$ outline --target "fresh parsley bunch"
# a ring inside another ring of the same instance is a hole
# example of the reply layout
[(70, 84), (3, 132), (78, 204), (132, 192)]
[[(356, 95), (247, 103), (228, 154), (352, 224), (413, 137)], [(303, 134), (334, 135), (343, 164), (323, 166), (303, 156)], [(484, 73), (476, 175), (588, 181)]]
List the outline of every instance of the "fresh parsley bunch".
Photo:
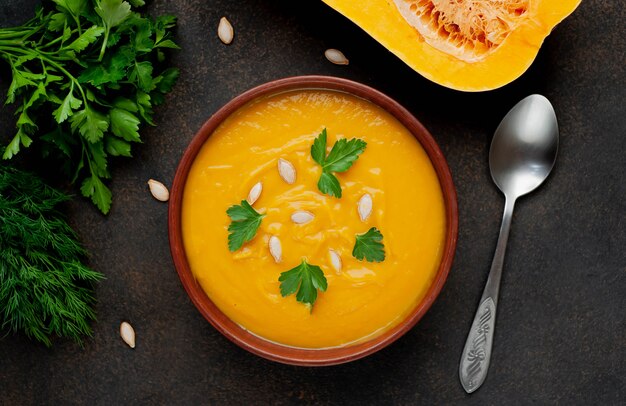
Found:
[(102, 274), (87, 267), (82, 261), (85, 254), (73, 231), (57, 210), (57, 206), (71, 197), (48, 186), (35, 176), (0, 164), (0, 325), (2, 330), (20, 331), (50, 347), (52, 336), (68, 337), (80, 342), (85, 335), (91, 335), (90, 321), (95, 319), (93, 290), (92, 285), (103, 278)]
[(44, 6), (37, 10), (35, 17), (22, 26), (0, 29), (0, 57), (9, 64), (12, 78), (5, 103), (17, 103), (17, 132), (3, 152), (3, 159), (10, 159), (22, 149), (31, 145), (36, 137), (44, 154), (58, 158), (62, 168), (72, 182), (80, 181), (82, 195), (89, 197), (104, 214), (108, 213), (111, 203), (111, 192), (102, 180), (110, 178), (109, 156), (131, 157), (131, 144), (141, 142), (139, 128), (144, 123), (153, 125), (153, 106), (164, 102), (164, 95), (170, 91), (179, 74), (177, 69), (160, 67), (166, 58), (165, 48), (179, 48), (171, 39), (176, 18), (170, 15), (161, 16), (154, 19), (143, 16), (131, 8), (143, 5), (143, 0), (54, 0), (44, 1)]

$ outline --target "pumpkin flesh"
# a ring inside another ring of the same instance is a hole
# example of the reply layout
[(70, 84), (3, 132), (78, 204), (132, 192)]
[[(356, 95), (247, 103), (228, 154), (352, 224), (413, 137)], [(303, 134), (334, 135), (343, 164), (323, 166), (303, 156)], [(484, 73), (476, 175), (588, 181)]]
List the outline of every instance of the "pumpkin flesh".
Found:
[(458, 0), (454, 2), (449, 0), (322, 0), (327, 4), (357, 24), (380, 43), (419, 73), (430, 80), (447, 87), (465, 91), (484, 91), (504, 86), (519, 77), (533, 62), (544, 40), (554, 27), (579, 6), (580, 0)]

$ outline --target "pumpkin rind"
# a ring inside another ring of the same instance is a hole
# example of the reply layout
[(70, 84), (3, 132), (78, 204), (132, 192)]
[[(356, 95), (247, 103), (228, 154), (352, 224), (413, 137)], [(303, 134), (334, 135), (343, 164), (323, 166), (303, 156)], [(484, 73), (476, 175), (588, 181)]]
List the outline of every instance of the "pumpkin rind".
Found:
[(524, 73), (535, 59), (544, 40), (555, 26), (575, 10), (582, 0), (531, 0), (526, 18), (510, 32), (504, 41), (494, 50), (478, 61), (468, 62), (442, 51), (428, 44), (417, 30), (406, 21), (392, 0), (322, 0), (328, 5), (354, 22), (413, 69), (428, 79), (449, 88), (465, 91), (483, 91), (495, 89), (510, 83)]

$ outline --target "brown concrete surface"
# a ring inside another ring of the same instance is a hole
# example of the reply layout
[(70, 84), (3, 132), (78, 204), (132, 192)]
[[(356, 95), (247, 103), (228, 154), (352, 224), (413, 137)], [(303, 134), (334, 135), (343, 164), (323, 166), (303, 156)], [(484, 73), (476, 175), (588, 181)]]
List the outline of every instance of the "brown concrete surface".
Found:
[[(85, 199), (77, 198), (69, 205), (68, 215), (91, 254), (90, 264), (108, 277), (97, 289), (98, 315), (94, 337), (83, 347), (58, 339), (51, 350), (19, 336), (9, 335), (0, 339), (0, 405), (188, 405), (339, 404), (616, 405), (626, 403), (625, 253), (626, 97), (626, 12), (621, 1), (585, 0), (574, 14), (553, 31), (529, 71), (506, 88), (476, 95), (445, 89), (422, 78), (349, 21), (318, 1), (256, 0), (156, 0), (146, 8), (152, 15), (169, 12), (180, 16), (176, 39), (182, 48), (173, 61), (182, 70), (179, 83), (155, 116), (158, 127), (142, 129), (144, 144), (135, 150), (133, 159), (115, 161), (111, 187), (115, 198), (110, 214), (104, 218)], [(179, 158), (196, 130), (217, 109), (239, 93), (269, 80), (300, 74), (328, 74), (357, 80), (383, 91), (407, 107), (430, 130), (449, 161), (459, 195), (460, 233), (455, 263), (442, 294), (422, 321), (398, 342), (368, 358), (338, 367), (306, 368), (281, 365), (255, 357), (227, 341), (203, 319), (187, 297), (172, 266), (167, 237), (167, 206), (152, 199), (145, 182), (154, 177), (170, 185)], [(518, 201), (506, 258), (491, 370), (483, 387), (471, 397), (465, 394), (458, 381), (457, 370), (462, 347), (487, 275), (498, 232), (504, 200), (490, 179), (486, 160), (492, 133), (507, 110), (523, 97), (534, 92), (545, 94), (555, 105), (561, 132), (560, 154), (554, 172), (540, 190)], [(36, 0), (2, 0), (0, 26), (16, 25), (31, 16)], [(223, 46), (215, 34), (219, 18), (226, 14), (236, 28), (233, 45)], [(120, 321), (129, 320), (137, 331), (137, 349), (129, 350), (117, 335)], [(340, 48), (350, 60), (350, 66), (334, 66), (323, 58), (325, 48)], [(11, 109), (0, 109), (0, 140), (4, 141), (13, 133)], [(1, 67), (0, 93), (8, 87), (6, 65)]]

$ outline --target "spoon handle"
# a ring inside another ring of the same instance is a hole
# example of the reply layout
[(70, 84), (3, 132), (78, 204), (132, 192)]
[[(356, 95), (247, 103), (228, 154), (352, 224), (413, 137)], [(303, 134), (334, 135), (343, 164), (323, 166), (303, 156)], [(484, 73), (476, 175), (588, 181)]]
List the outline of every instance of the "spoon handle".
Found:
[(497, 304), (505, 252), (509, 234), (515, 200), (507, 197), (499, 236), (490, 271), (483, 293), (464, 347), (459, 369), (460, 382), (467, 393), (471, 393), (478, 389), (484, 381), (489, 367), (492, 349)]

